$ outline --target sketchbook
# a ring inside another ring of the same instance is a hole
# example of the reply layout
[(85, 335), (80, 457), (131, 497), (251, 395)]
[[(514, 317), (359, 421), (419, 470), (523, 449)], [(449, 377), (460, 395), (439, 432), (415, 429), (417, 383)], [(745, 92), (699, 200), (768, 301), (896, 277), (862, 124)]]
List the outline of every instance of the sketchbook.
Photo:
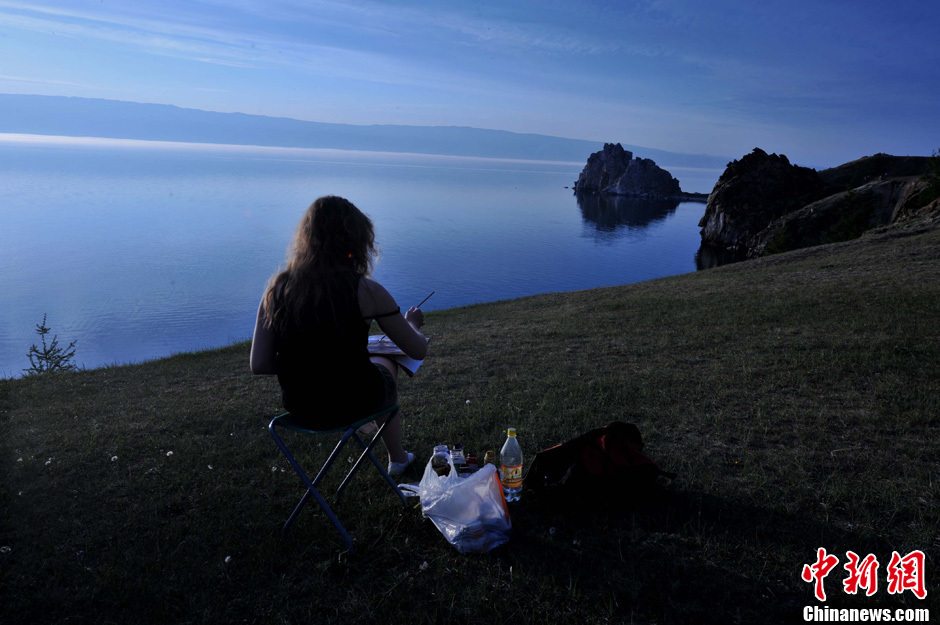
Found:
[[(423, 360), (416, 360), (407, 356), (397, 345), (388, 338), (381, 335), (369, 335), (368, 351), (370, 355), (379, 355), (388, 357), (393, 360), (410, 376), (414, 376), (419, 367), (423, 364)], [(430, 339), (425, 339), (429, 342)]]

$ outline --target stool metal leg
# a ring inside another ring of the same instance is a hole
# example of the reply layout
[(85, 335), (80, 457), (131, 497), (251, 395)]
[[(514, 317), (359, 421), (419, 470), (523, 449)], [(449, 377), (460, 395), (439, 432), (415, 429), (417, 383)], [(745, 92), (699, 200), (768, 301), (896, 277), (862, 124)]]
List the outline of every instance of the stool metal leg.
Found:
[(337, 491), (336, 498), (337, 503), (343, 491), (346, 487), (354, 474), (359, 468), (363, 461), (367, 458), (374, 464), (380, 473), (393, 489), (402, 502), (403, 506), (407, 507), (407, 500), (399, 488), (397, 483), (393, 480), (386, 470), (371, 452), (371, 450), (382, 434), (385, 428), (397, 415), (396, 410), (382, 425), (367, 446), (354, 430), (351, 436), (363, 450), (354, 466), (344, 479)]
[[(358, 435), (355, 427), (348, 427), (315, 478), (311, 481), (275, 431), (279, 419), (288, 415), (282, 415), (271, 420), (268, 427), (270, 434), (277, 445), (306, 486), (306, 490), (281, 530), (281, 538), (285, 538), (290, 527), (312, 495), (344, 539), (351, 554), (354, 550), (352, 539), (317, 488), (326, 473), (333, 464), (350, 438), (354, 439), (362, 452), (352, 468), (345, 477), (336, 494), (337, 504), (343, 491), (366, 458), (372, 462), (402, 501), (403, 506), (407, 507), (407, 501), (397, 484), (370, 451), (381, 436), (385, 428), (398, 412), (397, 404), (377, 413), (376, 417), (390, 412), (391, 416), (386, 419), (367, 446)], [(294, 429), (293, 424), (282, 424), (283, 428)], [(311, 433), (317, 432), (299, 429), (299, 431)]]
[[(316, 488), (316, 484), (323, 476), (325, 470), (335, 457), (338, 451), (339, 445), (334, 451), (327, 463), (317, 476), (316, 480), (312, 482), (290, 453), (275, 431), (275, 424), (274, 419), (268, 427), (273, 439), (308, 488), (283, 527), (281, 534), (283, 540), (291, 525), (307, 501), (309, 496), (313, 495), (330, 520), (342, 536), (352, 554), (354, 550), (352, 540), (348, 533), (328, 504)], [(345, 436), (342, 442), (349, 436)]]

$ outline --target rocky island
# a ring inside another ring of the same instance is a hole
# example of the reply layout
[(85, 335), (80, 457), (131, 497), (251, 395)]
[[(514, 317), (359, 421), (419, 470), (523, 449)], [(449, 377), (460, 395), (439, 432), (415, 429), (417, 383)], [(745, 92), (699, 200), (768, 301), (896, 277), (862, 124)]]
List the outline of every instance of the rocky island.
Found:
[(603, 150), (591, 154), (574, 187), (575, 194), (599, 194), (609, 196), (625, 196), (655, 199), (695, 199), (704, 200), (706, 196), (702, 194), (684, 194), (677, 179), (650, 159), (634, 158), (632, 152), (625, 150), (619, 143), (615, 144), (605, 143)]
[(882, 154), (866, 157), (823, 171), (792, 165), (785, 155), (769, 154), (756, 147), (751, 153), (728, 164), (708, 198), (705, 213), (699, 224), (703, 246), (734, 252), (745, 258), (856, 238), (871, 228), (918, 216), (940, 220), (940, 202), (937, 198), (936, 182), (929, 177), (940, 157), (898, 157)]

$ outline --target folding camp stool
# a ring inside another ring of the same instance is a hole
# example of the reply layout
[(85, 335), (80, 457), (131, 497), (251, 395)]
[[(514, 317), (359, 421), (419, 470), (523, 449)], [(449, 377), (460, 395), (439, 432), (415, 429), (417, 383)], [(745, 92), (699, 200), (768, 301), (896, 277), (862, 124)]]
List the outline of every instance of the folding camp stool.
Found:
[[(337, 504), (343, 491), (366, 458), (374, 465), (400, 498), (403, 506), (407, 507), (407, 500), (396, 483), (370, 451), (381, 436), (385, 428), (398, 412), (398, 405), (396, 404), (347, 426), (322, 430), (315, 430), (305, 427), (289, 412), (273, 418), (268, 427), (270, 433), (275, 442), (307, 487), (306, 491), (282, 529), (282, 540), (286, 535), (288, 530), (310, 496), (314, 497), (346, 542), (350, 553), (354, 552), (352, 540), (340, 521), (317, 489), (318, 485), (349, 439), (353, 439), (362, 448), (362, 453), (337, 490), (336, 497)], [(343, 432), (340, 440), (313, 481), (305, 473), (276, 432), (276, 426), (301, 433), (310, 434), (319, 434)], [(358, 428), (387, 414), (390, 415), (378, 430), (369, 444), (364, 443), (357, 433)]]

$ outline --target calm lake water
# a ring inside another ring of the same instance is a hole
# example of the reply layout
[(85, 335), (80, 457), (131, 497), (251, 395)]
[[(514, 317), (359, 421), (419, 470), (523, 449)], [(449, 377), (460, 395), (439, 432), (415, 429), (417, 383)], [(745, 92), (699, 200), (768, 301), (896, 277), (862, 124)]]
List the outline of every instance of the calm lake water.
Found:
[[(257, 305), (266, 281), (283, 262), (287, 243), (301, 214), (315, 197), (333, 193), (350, 199), (373, 219), (382, 254), (375, 274), (405, 309), (436, 290), (425, 311), (535, 294), (621, 284), (695, 271), (703, 203), (578, 200), (569, 189), (584, 164), (365, 153), (343, 151), (46, 139), (0, 135), (0, 377), (18, 376), (29, 364), (26, 356), (43, 315), (61, 343), (77, 340), (75, 363), (89, 367), (138, 361), (250, 339)], [(686, 190), (709, 191), (721, 171), (670, 169)]]

